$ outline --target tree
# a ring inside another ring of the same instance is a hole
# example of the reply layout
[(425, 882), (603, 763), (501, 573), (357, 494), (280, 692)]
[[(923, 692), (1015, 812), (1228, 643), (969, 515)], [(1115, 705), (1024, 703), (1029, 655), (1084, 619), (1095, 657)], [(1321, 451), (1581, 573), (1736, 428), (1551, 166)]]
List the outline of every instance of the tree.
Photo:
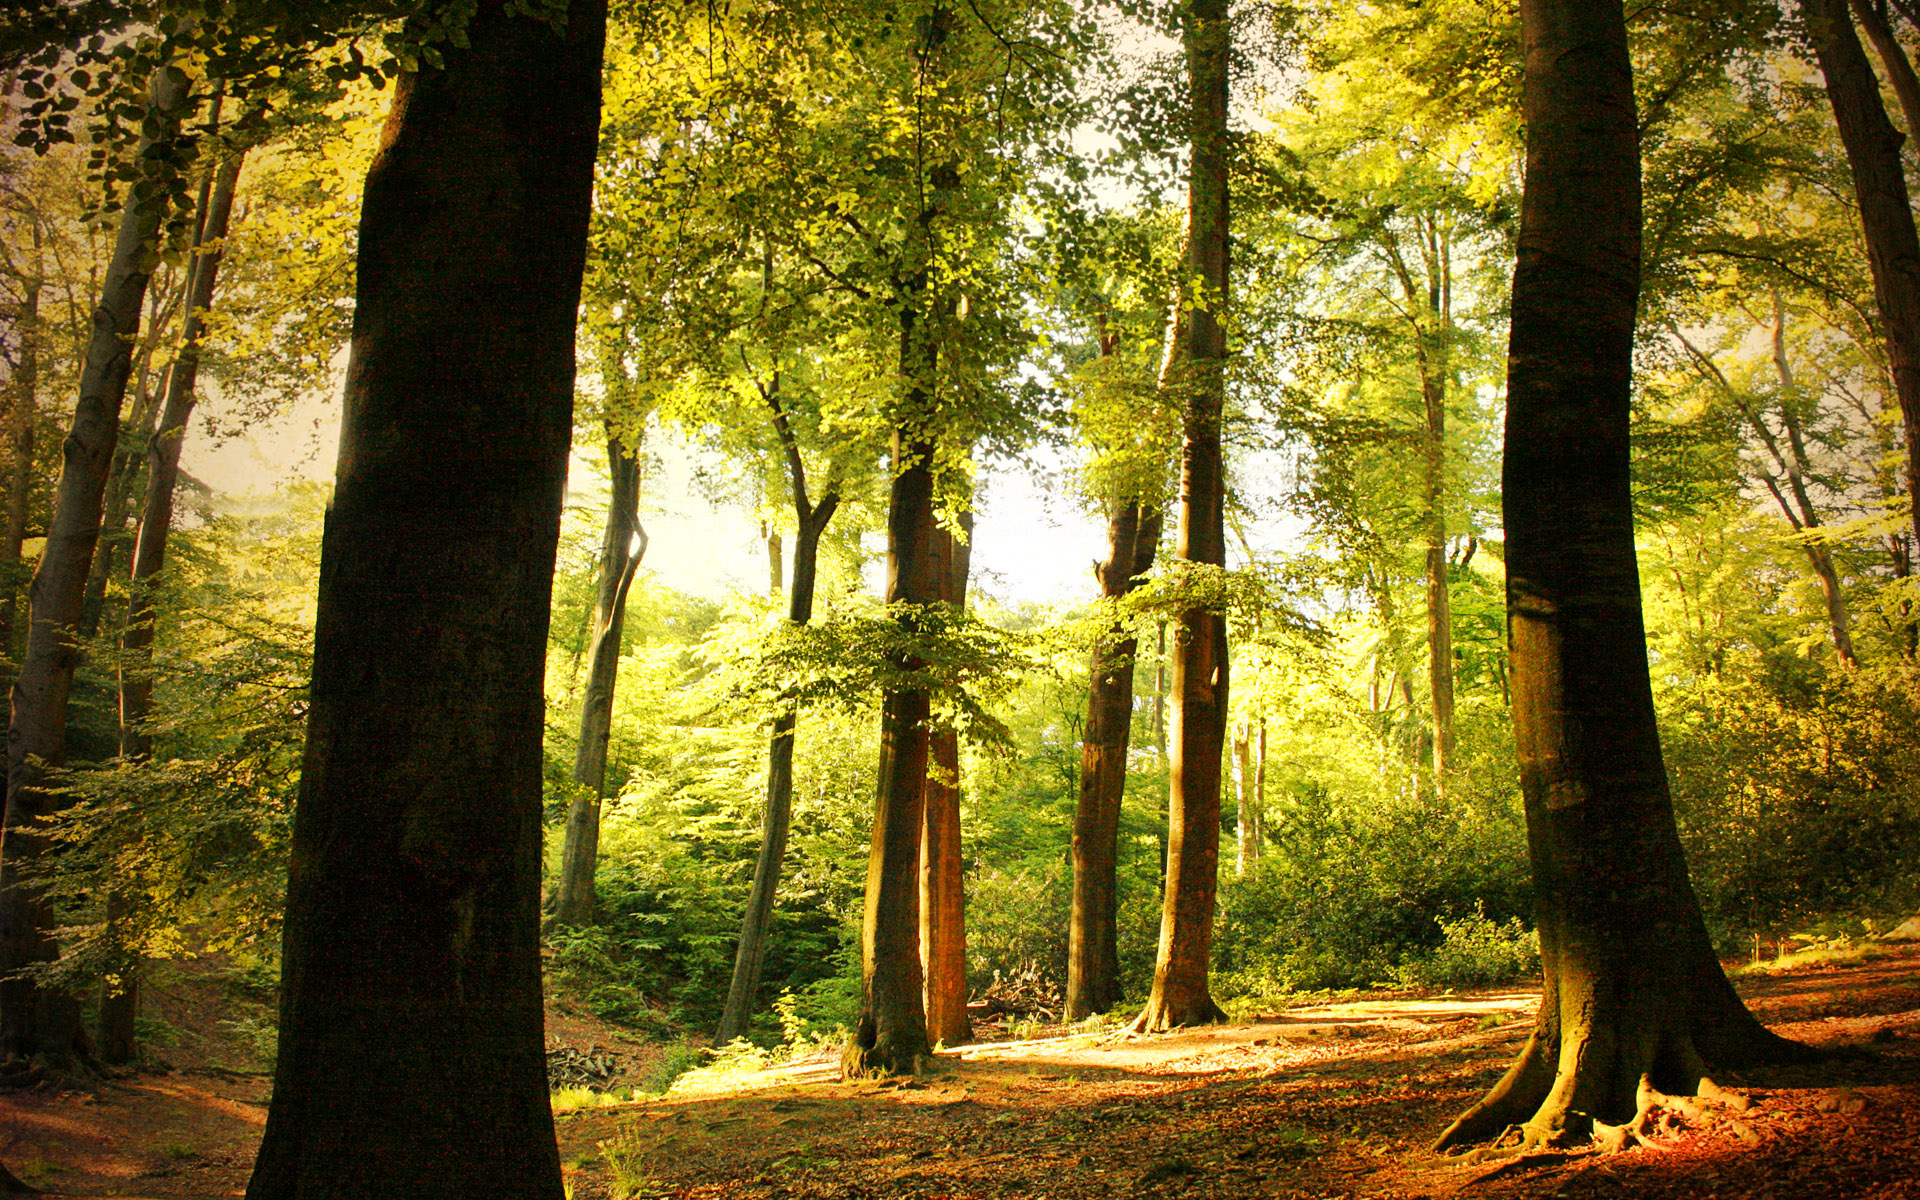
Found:
[(553, 568), (572, 423), (574, 345), (597, 137), (605, 6), (577, 0), (562, 14), (518, 15), (491, 3), (475, 12), (460, 44), (433, 47), (440, 64), (402, 77), (367, 186), (361, 224), (358, 293), (336, 488), (324, 538), (311, 710), (288, 885), (278, 1057), (272, 1107), (248, 1194), (254, 1200), (313, 1195), (522, 1196), (559, 1200), (562, 1190), (545, 1076), (538, 938), (543, 664)]
[(61, 797), (45, 787), (45, 770), (64, 758), (67, 700), (79, 656), (75, 642), (87, 578), (100, 525), (102, 499), (113, 460), (121, 409), (157, 241), (171, 192), (168, 175), (178, 170), (174, 133), (192, 101), (191, 81), (176, 65), (157, 69), (150, 82), (148, 113), (152, 136), (143, 141), (138, 159), (146, 170), (127, 194), (112, 261), (102, 285), (47, 537), (31, 586), (27, 649), (14, 684), (9, 739), (7, 801), (0, 857), (0, 1053), (86, 1058), (91, 1052), (71, 996), (39, 987), (18, 972), (56, 956), (54, 913), (21, 879), (48, 848), (37, 826), (61, 807)]
[[(1887, 365), (1897, 395), (1906, 436), (1906, 490), (1909, 497), (1920, 496), (1920, 247), (1900, 153), (1901, 136), (1888, 118), (1875, 75), (1856, 34), (1844, 0), (1801, 0), (1799, 9), (1823, 77), (1853, 179), (1884, 340)], [(1916, 545), (1920, 545), (1920, 503), (1912, 509)]]
[[(598, 592), (594, 610), (573, 777), (577, 790), (569, 804), (563, 851), (552, 916), (553, 924), (578, 927), (592, 922), (594, 906), (594, 874), (598, 856), (600, 818), (627, 597), (648, 541), (638, 518), (641, 473), (638, 455), (609, 429), (607, 447), (611, 490), (599, 564)], [(615, 366), (608, 376), (625, 369)]]
[(1527, 162), (1513, 290), (1504, 486), (1509, 637), (1514, 717), (1546, 984), (1535, 1030), (1518, 1060), (1492, 1090), (1439, 1136), (1439, 1149), (1492, 1136), (1523, 1124), (1528, 1144), (1583, 1136), (1598, 1125), (1638, 1127), (1662, 1091), (1712, 1092), (1708, 1072), (1793, 1055), (1798, 1048), (1763, 1029), (1736, 998), (1713, 952), (1679, 844), (1652, 701), (1633, 537), (1629, 421), (1642, 233), (1639, 128), (1622, 6), (1562, 0), (1525, 0), (1522, 6)]
[[(923, 818), (919, 868), (920, 882), (919, 912), (924, 1001), (930, 1040), (953, 1047), (973, 1036), (967, 1006), (964, 870), (961, 839), (959, 734), (950, 724), (929, 732), (929, 765), (924, 785)], [(965, 607), (972, 548), (973, 514), (965, 511), (957, 518), (958, 531), (943, 528), (937, 536), (943, 601), (957, 612)]]
[[(123, 760), (145, 758), (151, 751), (151, 737), (145, 726), (152, 695), (151, 662), (154, 615), (151, 589), (163, 564), (172, 523), (181, 451), (196, 399), (196, 385), (207, 314), (211, 306), (244, 154), (236, 150), (218, 164), (203, 194), (189, 266), (186, 312), (175, 360), (169, 372), (157, 427), (145, 448), (148, 463), (140, 524), (131, 564), (132, 595), (120, 641), (124, 657), (120, 666), (120, 753)], [(102, 996), (98, 1021), (101, 1059), (115, 1064), (130, 1061), (134, 1051), (134, 1023), (138, 1005), (138, 964), (130, 952)], [(110, 910), (125, 905), (121, 891), (110, 893)], [(119, 912), (109, 911), (110, 925)]]
[[(1182, 456), (1181, 517), (1177, 556), (1194, 567), (1225, 567), (1225, 540), (1221, 426), (1225, 389), (1229, 219), (1227, 114), (1230, 32), (1226, 0), (1190, 0), (1183, 10), (1183, 35), (1187, 58), (1191, 131), (1186, 278), (1180, 302), (1187, 329), (1187, 354), (1180, 378), (1186, 392)], [(1174, 640), (1168, 866), (1153, 987), (1136, 1027), (1152, 1031), (1219, 1020), (1224, 1015), (1211, 998), (1207, 981), (1218, 864), (1223, 745), (1227, 718), (1228, 668), (1225, 614), (1204, 598), (1186, 602)]]
[[(1117, 936), (1117, 863), (1119, 828), (1133, 712), (1133, 678), (1139, 639), (1116, 626), (1093, 652), (1072, 845), (1073, 895), (1068, 938), (1068, 962), (1064, 1020), (1077, 1021), (1112, 1008), (1121, 998)], [(1140, 577), (1151, 570), (1160, 539), (1163, 517), (1158, 505), (1132, 498), (1118, 505), (1109, 522), (1109, 557), (1094, 568), (1104, 597), (1116, 600), (1138, 588)]]

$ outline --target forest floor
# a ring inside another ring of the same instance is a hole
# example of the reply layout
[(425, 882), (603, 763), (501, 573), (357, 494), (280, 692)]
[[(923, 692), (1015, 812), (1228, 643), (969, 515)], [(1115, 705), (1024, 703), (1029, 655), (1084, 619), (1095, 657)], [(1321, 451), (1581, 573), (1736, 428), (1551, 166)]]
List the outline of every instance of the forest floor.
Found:
[[(1530, 1032), (1535, 993), (1496, 990), (1430, 998), (1371, 997), (1268, 1014), (1253, 1022), (1137, 1038), (1117, 1030), (961, 1046), (919, 1079), (840, 1081), (834, 1064), (813, 1060), (760, 1071), (698, 1072), (666, 1095), (560, 1114), (556, 1122), (572, 1200), (790, 1200), (1011, 1197), (1352, 1198), (1684, 1197), (1688, 1200), (1920, 1200), (1920, 946), (1872, 957), (1741, 976), (1736, 983), (1756, 1012), (1779, 1032), (1823, 1047), (1864, 1049), (1822, 1064), (1729, 1078), (1756, 1101), (1739, 1123), (1709, 1120), (1658, 1145), (1607, 1156), (1591, 1151), (1464, 1165), (1425, 1150), (1441, 1127), (1496, 1080)], [(153, 1069), (81, 1090), (0, 1093), (0, 1161), (51, 1195), (172, 1198), (240, 1195), (263, 1127), (268, 1090), (257, 998), (234, 1007), (230, 994), (189, 973), (151, 989), (149, 1001), (173, 1035)], [(635, 1082), (655, 1071), (662, 1050), (577, 1014), (551, 1013), (552, 1044), (614, 1056)]]

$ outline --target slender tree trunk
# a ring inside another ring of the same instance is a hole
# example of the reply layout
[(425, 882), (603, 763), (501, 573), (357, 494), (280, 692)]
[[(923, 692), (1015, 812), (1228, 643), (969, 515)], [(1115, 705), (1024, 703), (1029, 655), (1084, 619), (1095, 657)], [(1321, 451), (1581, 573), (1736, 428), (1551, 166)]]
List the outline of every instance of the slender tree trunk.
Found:
[(1434, 380), (1426, 386), (1427, 446), (1425, 469), (1425, 494), (1427, 513), (1425, 568), (1430, 700), (1433, 734), (1432, 762), (1437, 790), (1445, 795), (1446, 780), (1455, 745), (1454, 714), (1455, 707), (1451, 617), (1444, 498), (1445, 409), (1443, 388)]
[(1872, 42), (1884, 66), (1905, 118), (1908, 138), (1920, 138), (1920, 84), (1910, 60), (1883, 11), (1875, 6), (1872, 0), (1850, 0), (1851, 9)]
[[(972, 1030), (967, 1010), (964, 868), (960, 820), (959, 747), (956, 730), (945, 726), (929, 734), (929, 767), (924, 791), (920, 875), (920, 942), (922, 958), (924, 999), (930, 1040), (952, 1046), (971, 1040)], [(970, 568), (973, 514), (960, 513), (961, 538), (941, 529), (936, 539), (944, 544), (935, 555), (944, 562), (943, 600), (957, 611), (964, 608)]]
[[(1891, 372), (1901, 410), (1906, 444), (1905, 478), (1909, 495), (1920, 495), (1920, 402), (1920, 236), (1916, 232), (1900, 151), (1902, 138), (1888, 119), (1876, 79), (1843, 0), (1800, 0), (1799, 7), (1821, 71), (1852, 175)], [(1913, 526), (1920, 535), (1920, 505), (1914, 506)]]
[[(1800, 511), (1803, 532), (1820, 528), (1821, 521), (1806, 484), (1810, 461), (1797, 410), (1798, 392), (1786, 347), (1786, 314), (1777, 292), (1773, 296), (1775, 319), (1772, 335), (1773, 358), (1782, 390), (1781, 412), (1791, 458), (1786, 464), (1786, 480)], [(1827, 613), (1831, 640), (1842, 668), (1853, 671), (1858, 665), (1851, 637), (1849, 614), (1831, 547), (1823, 541), (1809, 540), (1803, 543), (1811, 568), (1820, 582)]]
[[(1173, 645), (1173, 704), (1168, 865), (1153, 987), (1137, 1026), (1148, 1031), (1216, 1021), (1224, 1016), (1209, 994), (1208, 975), (1220, 838), (1221, 768), (1228, 694), (1228, 665), (1225, 615), (1204, 606), (1183, 611)], [(1230, 28), (1225, 0), (1188, 0), (1185, 23), (1192, 129), (1187, 270), (1192, 280), (1183, 440), (1182, 508), (1178, 555), (1191, 564), (1224, 567), (1224, 487), (1221, 441), (1226, 346), (1223, 319), (1228, 293), (1228, 170), (1227, 111)]]
[(562, 33), (545, 20), (484, 3), (469, 22), (465, 45), (442, 44), (444, 66), (401, 77), (362, 203), (357, 300), (336, 486), (324, 533), (310, 713), (288, 879), (277, 1068), (266, 1132), (247, 1193), (251, 1200), (339, 1197), (562, 1199), (563, 1192), (545, 1069), (539, 946), (544, 674), (552, 576), (571, 438), (575, 332), (596, 153), (605, 5), (573, 0)]
[[(90, 1050), (73, 996), (12, 977), (12, 973), (57, 956), (52, 905), (21, 881), (53, 849), (37, 826), (64, 805), (64, 798), (45, 788), (45, 771), (64, 760), (67, 699), (78, 657), (75, 634), (101, 517), (102, 495), (110, 472), (131, 358), (149, 278), (151, 248), (165, 209), (164, 195), (130, 189), (114, 251), (98, 301), (44, 549), (31, 582), (27, 646), (12, 692), (7, 803), (0, 852), (0, 976), (0, 1053), (10, 1056), (86, 1057)], [(159, 136), (142, 142), (142, 159), (161, 159), (190, 95), (186, 77), (170, 66), (154, 73), (147, 110)]]
[(1253, 800), (1252, 721), (1244, 721), (1235, 732), (1231, 744), (1236, 794), (1236, 874), (1242, 876), (1247, 874), (1255, 857), (1254, 840), (1257, 821)]
[(1258, 719), (1255, 744), (1254, 813), (1255, 824), (1252, 845), (1252, 860), (1257, 862), (1263, 856), (1266, 834), (1266, 797), (1268, 734), (1267, 719), (1263, 716)]
[[(151, 590), (164, 562), (166, 543), (170, 532), (182, 445), (196, 400), (197, 372), (206, 317), (212, 302), (243, 156), (236, 154), (219, 165), (209, 190), (205, 193), (188, 275), (187, 309), (173, 366), (168, 373), (164, 402), (157, 429), (146, 441), (147, 468), (141, 518), (132, 558), (129, 609), (121, 638), (120, 691), (120, 755), (127, 760), (147, 757), (152, 745), (145, 728), (152, 690), (150, 665), (155, 615)], [(108, 1063), (129, 1063), (135, 1054), (135, 1020), (139, 1004), (139, 964), (137, 952), (118, 928), (134, 914), (127, 895), (115, 888), (108, 896), (109, 933), (117, 945), (116, 968), (103, 991), (98, 1014), (99, 1056)]]
[[(1094, 651), (1072, 846), (1073, 876), (1065, 1018), (1073, 1022), (1110, 1009), (1121, 1000), (1117, 946), (1117, 876), (1118, 836), (1132, 721), (1134, 665), (1138, 642), (1117, 625)], [(1118, 507), (1109, 523), (1109, 555), (1094, 568), (1104, 596), (1116, 600), (1139, 587), (1139, 578), (1152, 568), (1164, 521), (1159, 506), (1129, 500)]]
[(573, 780), (576, 786), (569, 808), (551, 921), (554, 926), (580, 927), (592, 923), (595, 909), (594, 884), (612, 717), (627, 598), (645, 552), (646, 536), (638, 517), (640, 493), (639, 457), (610, 432), (608, 438), (610, 498), (599, 565), (598, 590), (579, 726)]
[[(24, 289), (16, 327), (21, 340), (20, 357), (13, 377), (13, 404), (10, 411), (7, 443), (11, 458), (8, 478), (4, 529), (0, 531), (0, 684), (11, 690), (14, 637), (19, 589), (17, 579), (26, 532), (33, 478), (39, 351), (43, 333), (39, 318), (40, 278), (36, 273)], [(32, 225), (36, 272), (40, 269), (41, 232), (37, 219)]]
[[(797, 713), (790, 708), (776, 715), (769, 745), (768, 786), (753, 880), (737, 943), (734, 969), (715, 1044), (725, 1045), (746, 1035), (755, 1007), (782, 866), (790, 832), (794, 776), (793, 767)], [(819, 542), (841, 499), (832, 475), (819, 505), (810, 501), (804, 463), (787, 416), (778, 401), (777, 382), (763, 394), (773, 409), (773, 421), (787, 458), (791, 492), (797, 527), (788, 620), (800, 627), (810, 623), (815, 599)]]
[(766, 545), (768, 560), (770, 594), (776, 596), (784, 589), (783, 574), (784, 545), (782, 537), (778, 530), (769, 530), (766, 535)]
[(1651, 697), (1633, 537), (1629, 440), (1631, 373), (1641, 248), (1639, 143), (1624, 16), (1619, 0), (1522, 0), (1527, 166), (1513, 291), (1504, 488), (1514, 720), (1546, 983), (1535, 1032), (1506, 1077), (1440, 1136), (1439, 1147), (1494, 1137), (1511, 1125), (1524, 1125), (1528, 1141), (1583, 1140), (1595, 1120), (1620, 1125), (1636, 1119), (1642, 1080), (1665, 1092), (1701, 1091), (1708, 1066), (1740, 1067), (1794, 1048), (1763, 1029), (1743, 1008), (1720, 970), (1694, 896), (1676, 830)]

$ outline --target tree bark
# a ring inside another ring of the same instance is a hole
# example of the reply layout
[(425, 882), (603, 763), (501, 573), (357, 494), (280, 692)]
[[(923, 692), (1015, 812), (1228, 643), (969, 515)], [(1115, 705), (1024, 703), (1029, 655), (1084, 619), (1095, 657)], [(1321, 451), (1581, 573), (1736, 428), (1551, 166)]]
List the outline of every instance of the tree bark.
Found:
[[(714, 1044), (723, 1046), (746, 1035), (755, 1007), (780, 876), (791, 827), (796, 712), (790, 708), (776, 715), (769, 745), (768, 786), (753, 880), (737, 943), (734, 970)], [(819, 541), (841, 502), (837, 483), (832, 475), (817, 506), (810, 499), (804, 464), (789, 419), (779, 403), (777, 381), (763, 394), (772, 409), (773, 422), (787, 459), (790, 487), (797, 526), (788, 619), (795, 626), (809, 624), (814, 608)]]
[[(145, 726), (153, 690), (150, 666), (155, 614), (151, 587), (164, 563), (166, 543), (170, 532), (182, 445), (196, 400), (197, 374), (206, 315), (211, 306), (243, 157), (238, 152), (220, 164), (204, 199), (188, 274), (187, 309), (158, 424), (144, 447), (148, 461), (141, 519), (132, 557), (129, 608), (121, 638), (120, 691), (120, 755), (127, 760), (147, 757), (152, 747)], [(139, 966), (137, 953), (113, 928), (132, 915), (128, 898), (116, 888), (109, 896), (108, 924), (118, 947), (116, 976), (103, 990), (98, 1017), (99, 1056), (107, 1063), (131, 1062), (135, 1052), (134, 1021), (139, 1005)]]
[[(924, 1003), (930, 1041), (951, 1046), (971, 1040), (972, 1030), (967, 1010), (964, 868), (960, 822), (959, 747), (956, 730), (945, 726), (929, 733), (929, 764), (924, 791), (920, 871), (920, 945), (922, 958)], [(959, 516), (961, 538), (944, 529), (936, 534), (943, 586), (942, 600), (957, 612), (964, 609), (970, 568), (973, 515), (966, 511)]]
[(1529, 1143), (1583, 1139), (1596, 1121), (1622, 1125), (1635, 1119), (1642, 1080), (1665, 1092), (1696, 1093), (1710, 1068), (1744, 1066), (1794, 1048), (1763, 1029), (1743, 1008), (1720, 970), (1692, 891), (1674, 820), (1652, 703), (1633, 537), (1629, 441), (1631, 370), (1641, 251), (1639, 140), (1624, 17), (1619, 0), (1522, 0), (1527, 161), (1512, 303), (1504, 489), (1514, 721), (1546, 983), (1534, 1034), (1505, 1078), (1440, 1136), (1438, 1148), (1488, 1138), (1523, 1123)]
[(640, 474), (638, 454), (629, 450), (609, 431), (608, 448), (611, 491), (599, 565), (598, 587), (573, 774), (576, 790), (570, 802), (551, 921), (554, 926), (580, 927), (592, 922), (595, 909), (594, 882), (612, 717), (627, 598), (646, 549), (646, 536), (638, 517)]
[[(166, 207), (165, 192), (143, 178), (144, 187), (130, 187), (113, 254), (94, 313), (72, 425), (63, 445), (63, 462), (44, 548), (30, 586), (27, 646), (13, 688), (4, 833), (0, 833), (0, 993), (0, 1054), (85, 1059), (90, 1051), (75, 998), (12, 974), (56, 957), (55, 912), (39, 894), (21, 881), (52, 849), (38, 824), (64, 806), (64, 798), (45, 787), (46, 770), (64, 760), (67, 700), (79, 654), (75, 638), (88, 573), (100, 527), (102, 498), (112, 463), (120, 414), (150, 273), (152, 246)], [(189, 97), (188, 81), (176, 67), (154, 72), (147, 109), (156, 137), (142, 140), (142, 161), (162, 161)]]
[[(1226, 0), (1189, 0), (1184, 23), (1192, 125), (1186, 270), (1192, 282), (1188, 320), (1187, 398), (1183, 428), (1182, 512), (1177, 554), (1195, 565), (1225, 566), (1224, 491), (1221, 440), (1226, 345), (1223, 318), (1228, 295), (1229, 159), (1227, 116), (1230, 32)], [(1136, 1026), (1148, 1031), (1216, 1021), (1225, 1016), (1209, 995), (1208, 972), (1220, 843), (1221, 768), (1228, 694), (1226, 616), (1201, 605), (1183, 611), (1173, 646), (1169, 853), (1153, 989)]]
[[(1117, 625), (1094, 651), (1072, 846), (1073, 877), (1065, 1019), (1073, 1022), (1110, 1009), (1121, 1000), (1117, 949), (1117, 882), (1118, 834), (1131, 732), (1134, 671), (1138, 642)], [(1103, 596), (1116, 600), (1139, 587), (1139, 578), (1152, 568), (1164, 521), (1158, 505), (1130, 500), (1117, 507), (1109, 523), (1109, 555), (1094, 568)]]
[(266, 1131), (247, 1194), (251, 1200), (382, 1196), (459, 1200), (479, 1196), (560, 1200), (563, 1192), (545, 1073), (538, 906), (541, 867), (543, 686), (552, 576), (571, 439), (575, 333), (596, 151), (605, 5), (573, 0), (563, 28), (486, 3), (468, 23), (466, 45), (439, 44), (445, 66), (401, 77), (366, 188), (360, 230), (357, 300), (335, 492), (324, 532), (311, 705), (288, 880), (277, 1069)]
[(1872, 42), (1885, 68), (1905, 118), (1908, 138), (1920, 138), (1920, 80), (1886, 16), (1871, 0), (1850, 0), (1851, 9)]
[[(884, 690), (877, 793), (866, 884), (862, 932), (863, 1004), (851, 1052), (857, 1069), (910, 1073), (929, 1052), (919, 951), (919, 892), (917, 868), (922, 834), (924, 790), (928, 761), (929, 694), (923, 690), (895, 687)], [(925, 606), (937, 602), (945, 590), (933, 544), (937, 529), (933, 499), (933, 442), (896, 430), (893, 441), (893, 479), (889, 497), (887, 603)], [(903, 317), (903, 361), (913, 391), (931, 388), (932, 348), (915, 346), (925, 337), (911, 313)], [(920, 667), (917, 659), (898, 664), (903, 670)], [(902, 620), (918, 624), (911, 613)]]
[[(1799, 0), (1799, 7), (1822, 74), (1853, 179), (1891, 374), (1901, 409), (1906, 445), (1905, 471), (1909, 495), (1920, 493), (1920, 399), (1920, 236), (1916, 232), (1900, 151), (1902, 137), (1887, 117), (1877, 81), (1842, 0)], [(1913, 527), (1920, 538), (1920, 505), (1914, 506)]]
[[(37, 273), (25, 284), (16, 329), (21, 340), (20, 357), (13, 377), (14, 395), (9, 417), (8, 446), (11, 455), (4, 528), (0, 533), (0, 673), (0, 685), (11, 690), (14, 634), (19, 592), (15, 577), (20, 564), (25, 537), (32, 486), (40, 340), (43, 335), (38, 313), (42, 279)], [(41, 269), (40, 256), (42, 236), (37, 217), (32, 224), (36, 273)]]

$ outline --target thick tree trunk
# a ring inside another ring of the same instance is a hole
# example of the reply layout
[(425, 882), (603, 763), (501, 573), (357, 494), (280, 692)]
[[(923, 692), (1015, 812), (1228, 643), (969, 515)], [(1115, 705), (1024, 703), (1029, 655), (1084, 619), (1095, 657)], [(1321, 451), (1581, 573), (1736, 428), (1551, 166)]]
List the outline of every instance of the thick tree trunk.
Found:
[[(952, 1046), (971, 1040), (972, 1030), (967, 1010), (964, 868), (960, 822), (959, 747), (956, 730), (946, 726), (929, 734), (929, 765), (924, 792), (920, 874), (920, 933), (924, 1001), (930, 1041)], [(936, 536), (943, 577), (943, 600), (957, 611), (964, 608), (970, 568), (973, 514), (960, 514), (961, 539), (942, 529)]]
[[(1902, 137), (1887, 117), (1876, 77), (1855, 32), (1845, 0), (1800, 0), (1799, 7), (1823, 77), (1852, 175), (1885, 340), (1888, 364), (1901, 409), (1906, 445), (1905, 469), (1908, 494), (1920, 495), (1920, 318), (1920, 236), (1916, 232), (1900, 151)], [(1914, 528), (1920, 536), (1920, 504), (1913, 511)]]
[(1492, 1137), (1523, 1123), (1529, 1143), (1585, 1137), (1595, 1121), (1622, 1125), (1636, 1118), (1643, 1079), (1662, 1091), (1701, 1092), (1708, 1067), (1740, 1067), (1794, 1048), (1761, 1028), (1742, 1006), (1720, 970), (1690, 884), (1675, 825), (1651, 696), (1634, 548), (1629, 459), (1630, 388), (1641, 240), (1638, 132), (1623, 13), (1619, 0), (1522, 0), (1528, 164), (1513, 292), (1504, 489), (1514, 719), (1546, 982), (1536, 1030), (1517, 1062), (1489, 1094), (1440, 1135), (1439, 1147)]
[[(146, 440), (147, 472), (140, 524), (132, 558), (129, 608), (121, 639), (120, 690), (120, 753), (123, 759), (145, 758), (152, 744), (145, 728), (152, 691), (150, 667), (155, 615), (150, 591), (164, 562), (183, 442), (196, 401), (197, 374), (206, 313), (211, 307), (242, 160), (237, 153), (220, 165), (204, 198), (189, 275), (186, 314), (174, 363), (168, 374), (164, 402), (156, 431)], [(134, 1021), (139, 1005), (139, 966), (137, 954), (117, 932), (117, 926), (132, 915), (127, 897), (117, 889), (109, 895), (108, 929), (119, 946), (115, 976), (103, 990), (98, 1017), (99, 1057), (115, 1064), (130, 1062), (135, 1052)]]
[[(16, 971), (55, 958), (55, 915), (48, 903), (21, 880), (52, 848), (36, 827), (65, 802), (45, 787), (45, 770), (64, 761), (67, 700), (78, 656), (75, 634), (101, 518), (102, 496), (112, 464), (120, 414), (149, 277), (152, 245), (163, 216), (165, 194), (130, 190), (114, 250), (95, 311), (73, 421), (68, 434), (45, 545), (30, 586), (27, 646), (12, 692), (6, 811), (0, 850), (0, 975), (0, 1054), (26, 1056), (85, 1057), (89, 1051), (75, 998), (11, 976)], [(142, 156), (165, 160), (165, 144), (189, 100), (185, 75), (170, 66), (154, 73), (148, 108), (159, 138), (142, 142)]]
[[(715, 1044), (724, 1045), (746, 1035), (756, 1004), (762, 969), (791, 822), (796, 712), (790, 709), (776, 715), (770, 740), (767, 796), (763, 812), (760, 849), (737, 944), (734, 969)], [(774, 412), (774, 422), (787, 456), (797, 527), (788, 618), (793, 625), (805, 625), (811, 621), (816, 590), (819, 541), (841, 500), (831, 476), (825, 494), (817, 506), (810, 502), (804, 464), (787, 418), (771, 388), (766, 394)]]
[(471, 19), (466, 46), (441, 45), (445, 65), (400, 80), (362, 203), (357, 302), (335, 493), (324, 533), (311, 706), (288, 881), (277, 1067), (268, 1124), (248, 1192), (251, 1200), (381, 1196), (458, 1200), (479, 1196), (560, 1200), (563, 1194), (545, 1070), (539, 948), (544, 664), (554, 563), (572, 427), (575, 331), (597, 139), (605, 6), (573, 0), (563, 30), (490, 2)]
[[(1183, 611), (1174, 641), (1168, 865), (1153, 987), (1137, 1027), (1151, 1031), (1223, 1019), (1207, 988), (1220, 839), (1221, 768), (1228, 694), (1226, 616), (1201, 606)], [(1192, 564), (1224, 567), (1224, 481), (1221, 446), (1225, 356), (1224, 308), (1228, 297), (1228, 165), (1227, 109), (1230, 33), (1226, 0), (1189, 0), (1185, 21), (1192, 129), (1187, 270), (1196, 287), (1190, 301), (1179, 556)]]
[[(863, 1003), (849, 1065), (859, 1069), (910, 1073), (929, 1052), (919, 951), (919, 858), (928, 757), (929, 695), (923, 690), (889, 688), (883, 695), (878, 783), (866, 885), (862, 933)], [(934, 443), (895, 433), (888, 524), (888, 604), (928, 605), (937, 602), (946, 591), (933, 545), (936, 532), (933, 485)], [(915, 352), (920, 335), (911, 316), (903, 318), (903, 362), (913, 390), (929, 388), (932, 368), (931, 348)], [(910, 670), (920, 664), (910, 661), (899, 665)]]
[[(1132, 723), (1134, 662), (1139, 643), (1116, 625), (1109, 640), (1096, 647), (1093, 658), (1072, 847), (1073, 877), (1065, 1019), (1076, 1022), (1114, 1007), (1121, 999), (1117, 945), (1117, 879), (1118, 835)], [(1152, 569), (1164, 521), (1159, 506), (1129, 500), (1116, 509), (1109, 524), (1109, 555), (1094, 568), (1104, 596), (1116, 600), (1139, 587), (1138, 577)]]
[(580, 719), (573, 776), (576, 789), (569, 807), (551, 920), (553, 925), (577, 927), (592, 923), (595, 907), (594, 882), (612, 717), (627, 598), (646, 548), (646, 536), (638, 518), (640, 471), (638, 455), (609, 432), (608, 449), (611, 491), (599, 565), (598, 590)]

